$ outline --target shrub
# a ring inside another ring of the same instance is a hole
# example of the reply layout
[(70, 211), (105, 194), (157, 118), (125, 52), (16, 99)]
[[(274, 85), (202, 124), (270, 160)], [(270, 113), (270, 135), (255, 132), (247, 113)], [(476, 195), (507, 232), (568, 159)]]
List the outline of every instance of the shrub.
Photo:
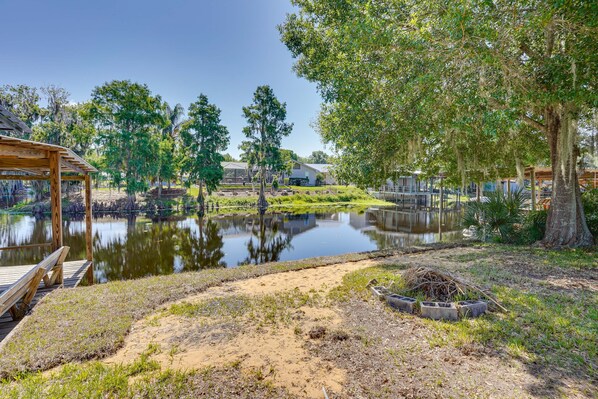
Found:
[(512, 242), (516, 241), (516, 226), (523, 221), (523, 215), (522, 208), (524, 203), (524, 199), (521, 189), (506, 197), (502, 191), (489, 192), (486, 202), (476, 201), (468, 202), (465, 206), (465, 210), (462, 223), (466, 228), (473, 226), (475, 229), (477, 238), (483, 241), (489, 241)]
[(587, 223), (590, 230), (594, 237), (594, 238), (598, 238), (598, 188), (584, 192), (582, 195), (582, 201), (584, 208)]
[(317, 173), (315, 183), (316, 186), (320, 186), (324, 184), (325, 180), (325, 176), (321, 173)]
[(529, 212), (525, 219), (523, 226), (518, 236), (517, 243), (524, 244), (532, 244), (543, 239), (545, 233), (548, 210), (539, 210), (535, 211)]

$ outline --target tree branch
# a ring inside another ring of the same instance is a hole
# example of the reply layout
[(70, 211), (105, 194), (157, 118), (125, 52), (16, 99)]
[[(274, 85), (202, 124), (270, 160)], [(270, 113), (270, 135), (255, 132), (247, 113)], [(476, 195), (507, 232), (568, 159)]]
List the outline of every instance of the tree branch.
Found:
[[(530, 126), (541, 131), (545, 131), (546, 126), (542, 123), (530, 117), (525, 114), (519, 114), (521, 120)], [(488, 104), (493, 108), (499, 110), (505, 110), (510, 109), (505, 105), (500, 103), (491, 97), (487, 97)]]

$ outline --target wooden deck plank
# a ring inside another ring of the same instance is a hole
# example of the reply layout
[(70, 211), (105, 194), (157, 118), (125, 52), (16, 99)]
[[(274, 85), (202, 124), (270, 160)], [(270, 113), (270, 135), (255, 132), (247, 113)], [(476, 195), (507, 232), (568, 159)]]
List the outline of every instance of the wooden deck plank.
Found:
[[(63, 262), (63, 285), (57, 285), (50, 287), (46, 287), (42, 282), (34, 298), (31, 303), (30, 307), (32, 308), (46, 295), (56, 289), (63, 288), (73, 288), (79, 285), (85, 277), (87, 270), (90, 266), (92, 262), (85, 260)], [(0, 293), (7, 289), (23, 275), (36, 266), (34, 265), (23, 265), (21, 266), (0, 266)], [(18, 325), (19, 321), (13, 321), (8, 311), (0, 317), (0, 342), (11, 333), (14, 328)]]

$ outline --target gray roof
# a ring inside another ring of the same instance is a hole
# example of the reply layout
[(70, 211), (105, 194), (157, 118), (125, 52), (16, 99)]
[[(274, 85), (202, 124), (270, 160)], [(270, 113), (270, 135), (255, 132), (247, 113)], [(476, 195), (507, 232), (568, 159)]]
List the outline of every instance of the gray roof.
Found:
[(332, 166), (332, 164), (304, 164), (307, 166), (319, 172), (324, 173), (328, 173), (330, 169)]
[(234, 170), (235, 169), (247, 170), (248, 166), (247, 162), (222, 162), (221, 164), (224, 169)]
[(27, 134), (31, 134), (32, 132), (30, 128), (22, 121), (18, 118), (11, 112), (0, 104), (0, 131), (11, 132), (17, 132), (18, 135)]

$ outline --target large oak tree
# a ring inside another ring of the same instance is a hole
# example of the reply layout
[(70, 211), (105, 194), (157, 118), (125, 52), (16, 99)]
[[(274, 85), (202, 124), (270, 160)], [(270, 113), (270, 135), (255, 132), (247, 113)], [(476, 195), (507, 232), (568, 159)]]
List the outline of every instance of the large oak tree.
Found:
[(323, 138), (331, 143), (340, 155), (339, 175), (361, 184), (375, 183), (404, 170), (419, 168), (428, 173), (447, 172), (454, 181), (479, 181), (508, 176), (541, 159), (545, 147), (554, 176), (552, 196), (544, 244), (555, 247), (592, 245), (593, 239), (586, 225), (576, 170), (578, 158), (578, 121), (596, 108), (598, 72), (598, 3), (580, 0), (552, 1), (537, 0), (495, 1), (472, 0), (458, 1), (434, 0), (292, 0), (298, 8), (280, 28), (283, 41), (297, 59), (295, 69), (299, 75), (317, 83), (325, 101), (318, 123)]

